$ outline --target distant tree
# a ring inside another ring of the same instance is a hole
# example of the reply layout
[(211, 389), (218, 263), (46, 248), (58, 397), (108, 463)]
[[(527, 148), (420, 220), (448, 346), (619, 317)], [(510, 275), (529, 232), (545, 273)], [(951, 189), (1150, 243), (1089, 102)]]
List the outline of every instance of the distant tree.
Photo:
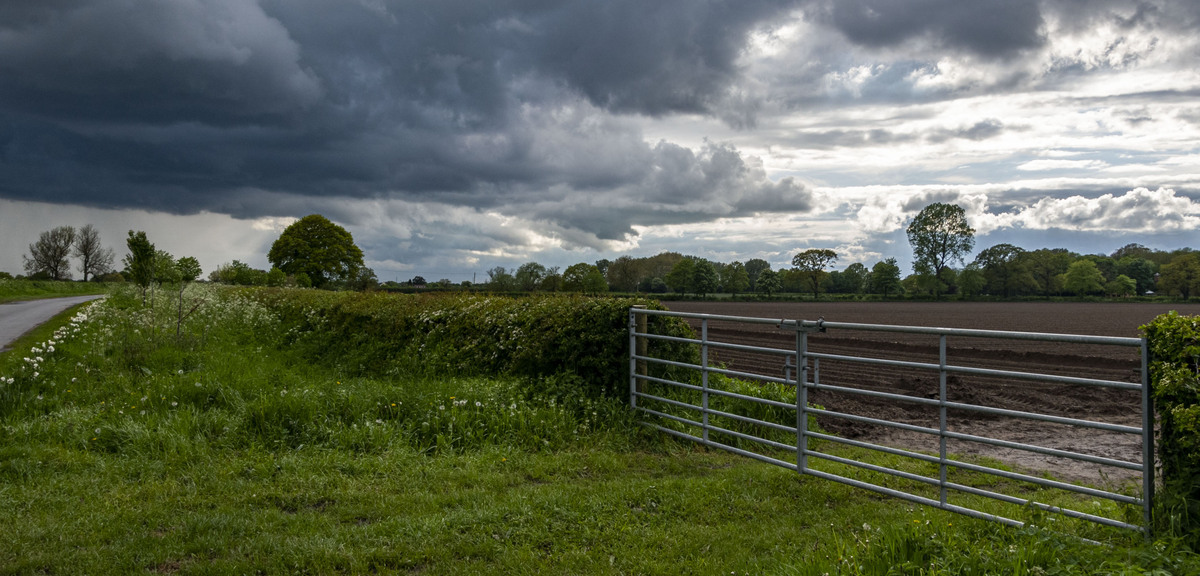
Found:
[(360, 266), (355, 269), (353, 275), (345, 280), (347, 288), (357, 291), (368, 291), (376, 289), (380, 283), (375, 273), (371, 268), (364, 266)]
[(1117, 274), (1126, 276), (1134, 280), (1136, 284), (1135, 293), (1139, 295), (1154, 289), (1155, 279), (1157, 268), (1153, 262), (1145, 258), (1137, 256), (1127, 256), (1117, 260), (1116, 270)]
[(281, 287), (285, 285), (287, 281), (287, 274), (277, 267), (273, 267), (268, 272), (266, 281), (267, 286), (276, 287)]
[(193, 282), (202, 275), (202, 270), (197, 259), (189, 256), (178, 259), (175, 263), (178, 270), (182, 282)]
[(603, 275), (607, 275), (608, 269), (612, 262), (607, 259), (600, 259), (595, 262), (595, 266), (599, 272)]
[(557, 292), (563, 290), (563, 278), (559, 271), (559, 266), (548, 267), (540, 286), (541, 290), (549, 292)]
[(1151, 259), (1155, 251), (1145, 246), (1138, 243), (1130, 243), (1114, 251), (1110, 256), (1114, 261), (1119, 261), (1126, 258), (1132, 258)]
[(812, 292), (814, 299), (818, 297), (821, 284), (828, 275), (825, 269), (837, 260), (837, 254), (833, 250), (825, 249), (810, 249), (802, 252), (793, 257), (793, 266), (797, 267), (804, 276)]
[(1200, 294), (1200, 252), (1185, 252), (1174, 256), (1172, 260), (1163, 266), (1161, 270), (1157, 290), (1172, 294), (1179, 294), (1183, 299), (1187, 299), (1196, 294)]
[(694, 263), (691, 283), (692, 291), (703, 297), (707, 294), (715, 291), (718, 286), (719, 278), (716, 270), (713, 264), (709, 261), (705, 259), (701, 259)]
[(1137, 283), (1134, 279), (1122, 274), (1106, 284), (1104, 289), (1107, 294), (1121, 297), (1133, 295), (1137, 292)]
[(1107, 256), (1096, 254), (1081, 256), (1079, 259), (1087, 260), (1093, 263), (1102, 275), (1102, 283), (1110, 280), (1114, 278), (1118, 275), (1117, 268), (1117, 262), (1111, 258)]
[(497, 292), (507, 292), (515, 290), (517, 286), (514, 276), (505, 268), (500, 265), (486, 271), (489, 278), (488, 289)]
[(733, 294), (737, 294), (746, 291), (750, 287), (749, 277), (745, 267), (740, 261), (735, 261), (727, 265), (723, 280), (725, 290)]
[(853, 294), (862, 292), (866, 286), (866, 281), (870, 272), (862, 263), (854, 263), (849, 265), (846, 269), (840, 272), (830, 272), (830, 284), (828, 292)]
[(156, 251), (154, 245), (148, 241), (146, 234), (142, 231), (135, 232), (131, 230), (128, 232), (127, 245), (129, 253), (124, 260), (128, 278), (141, 288), (143, 304), (146, 300), (146, 291), (155, 278), (155, 259)]
[(23, 265), (27, 274), (31, 276), (41, 273), (46, 275), (50, 280), (70, 280), (71, 276), (69, 259), (76, 235), (75, 229), (70, 226), (60, 226), (40, 234), (37, 242), (29, 245), (29, 254), (24, 257)]
[(940, 292), (943, 271), (953, 262), (962, 260), (974, 247), (974, 229), (967, 224), (964, 210), (955, 204), (935, 203), (923, 208), (907, 227), (907, 235), (914, 252), (914, 272), (920, 275), (932, 275), (939, 282), (932, 282), (935, 299)]
[(268, 261), (288, 274), (294, 275), (305, 273), (316, 288), (322, 288), (333, 282), (344, 281), (354, 278), (360, 268), (364, 266), (362, 251), (356, 246), (350, 233), (321, 215), (313, 214), (300, 219), (286, 228), (272, 246), (268, 254)]
[(663, 278), (655, 277), (650, 280), (650, 284), (648, 292), (659, 294), (664, 294), (670, 290)]
[(1080, 295), (1096, 294), (1103, 291), (1105, 283), (1104, 277), (1094, 261), (1087, 259), (1080, 259), (1070, 265), (1065, 275), (1064, 288), (1069, 292)]
[(189, 256), (180, 258), (174, 262), (176, 270), (176, 276), (179, 280), (180, 287), (178, 294), (177, 326), (176, 335), (178, 339), (181, 335), (182, 322), (196, 310), (200, 306), (198, 304), (185, 314), (184, 311), (184, 292), (187, 284), (196, 280), (201, 275), (202, 270), (197, 259)]
[(412, 286), (425, 286), (427, 283), (426, 279), (422, 276), (418, 275), (412, 278), (409, 283)]
[(988, 248), (980, 252), (975, 260), (987, 281), (987, 286), (990, 293), (1010, 297), (1022, 292), (1036, 290), (1038, 285), (1028, 268), (1027, 262), (1023, 257), (1025, 250), (1012, 244), (1002, 243)]
[(745, 264), (746, 271), (749, 278), (751, 291), (756, 289), (756, 283), (760, 275), (763, 271), (771, 269), (770, 263), (763, 259), (756, 258), (747, 261)]
[(515, 274), (515, 281), (520, 290), (530, 292), (537, 290), (540, 286), (547, 273), (545, 266), (533, 261), (520, 265)]
[(978, 294), (987, 286), (988, 282), (985, 274), (981, 271), (978, 263), (975, 262), (966, 266), (958, 275), (958, 287), (961, 295), (968, 297)]
[(607, 282), (596, 266), (585, 263), (577, 263), (567, 268), (563, 273), (563, 289), (572, 292), (598, 293), (607, 292)]
[(694, 258), (683, 258), (677, 262), (664, 279), (667, 285), (674, 291), (681, 294), (690, 291), (694, 274), (695, 262)]
[(163, 250), (157, 250), (155, 254), (154, 265), (154, 280), (159, 284), (172, 284), (180, 282), (182, 276), (174, 258), (171, 254)]
[(640, 267), (637, 261), (629, 256), (620, 256), (609, 265), (605, 274), (607, 280), (610, 286), (615, 290), (622, 292), (631, 292), (638, 288), (639, 282)]
[(756, 292), (763, 293), (769, 296), (781, 289), (781, 284), (777, 273), (767, 268), (760, 272), (756, 286)]
[(82, 273), (84, 282), (88, 282), (89, 276), (99, 276), (110, 272), (114, 256), (112, 249), (105, 248), (101, 245), (99, 233), (90, 223), (79, 229), (74, 242), (73, 249), (74, 256), (80, 259), (79, 269)]
[(901, 286), (901, 282), (900, 269), (897, 264), (895, 258), (889, 258), (875, 264), (872, 268), (870, 277), (871, 281), (871, 290), (875, 293), (881, 294), (886, 298), (893, 292), (899, 293)]
[(1042, 294), (1047, 296), (1061, 291), (1062, 285), (1056, 279), (1065, 273), (1073, 259), (1070, 253), (1065, 249), (1040, 249), (1024, 253), (1023, 258), (1031, 275), (1038, 284)]

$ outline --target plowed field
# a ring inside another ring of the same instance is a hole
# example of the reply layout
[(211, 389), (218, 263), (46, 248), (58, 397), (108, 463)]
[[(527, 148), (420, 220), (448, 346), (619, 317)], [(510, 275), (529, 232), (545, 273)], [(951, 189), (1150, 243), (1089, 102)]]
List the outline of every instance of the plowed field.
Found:
[[(793, 303), (663, 302), (673, 311), (765, 318), (875, 324), (1130, 337), (1140, 337), (1138, 327), (1168, 310), (1200, 315), (1200, 305), (1169, 305), (1134, 303)], [(1131, 426), (1141, 426), (1141, 394), (1133, 390), (970, 375), (949, 375), (948, 401)], [(1139, 348), (1013, 340), (950, 337), (947, 341), (947, 361), (955, 365), (1131, 382), (1140, 381), (1140, 352)], [(962, 410), (949, 411), (949, 430), (1134, 462), (1143, 459), (1139, 436)], [(832, 329), (808, 336), (811, 352), (936, 364), (939, 358), (937, 336)], [(937, 398), (939, 386), (937, 371), (827, 360), (819, 365), (820, 384), (882, 391), (920, 398)], [(1123, 482), (1140, 476), (1134, 471), (973, 442), (950, 440), (950, 452), (991, 456), (1026, 470), (1050, 472), (1063, 479), (1091, 482)], [(939, 421), (935, 407), (816, 389), (809, 401), (835, 411), (936, 428)], [(937, 451), (936, 436), (825, 417), (820, 425), (840, 435), (918, 450)], [(710, 340), (786, 349), (795, 347), (795, 333), (769, 325), (709, 322)], [(785, 370), (780, 356), (721, 350), (715, 359), (733, 370), (778, 376)]]

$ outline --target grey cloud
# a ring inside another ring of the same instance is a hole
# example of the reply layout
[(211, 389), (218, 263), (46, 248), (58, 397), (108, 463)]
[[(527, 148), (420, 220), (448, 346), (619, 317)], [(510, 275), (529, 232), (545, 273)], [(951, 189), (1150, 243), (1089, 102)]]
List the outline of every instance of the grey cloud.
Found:
[(953, 0), (836, 0), (826, 9), (825, 18), (855, 43), (875, 47), (891, 47), (916, 39), (926, 38), (938, 45), (959, 49), (987, 58), (1005, 58), (1025, 50), (1039, 47), (1045, 42), (1042, 15), (1036, 0), (987, 0), (972, 2)]
[(322, 93), (321, 81), (299, 64), (299, 47), (280, 23), (263, 12), (256, 4), (232, 0), (132, 4), (109, 0), (90, 2), (19, 2), (0, 9), (0, 73), (6, 78), (0, 90), (0, 101), (5, 108), (71, 120), (91, 122), (131, 121), (152, 123), (194, 121), (216, 123), (276, 119), (301, 111), (316, 103)]

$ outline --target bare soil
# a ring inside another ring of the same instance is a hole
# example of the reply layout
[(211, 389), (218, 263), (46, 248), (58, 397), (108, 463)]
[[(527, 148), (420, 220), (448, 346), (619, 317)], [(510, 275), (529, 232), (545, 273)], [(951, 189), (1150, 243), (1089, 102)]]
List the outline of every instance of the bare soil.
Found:
[[(1140, 337), (1139, 327), (1171, 309), (1187, 315), (1200, 315), (1198, 304), (1094, 303), (1022, 303), (916, 302), (822, 303), (663, 302), (670, 310), (736, 316), (872, 324), (1131, 337)], [(1139, 427), (1142, 423), (1141, 392), (1092, 386), (957, 374), (947, 377), (948, 401)], [(954, 365), (1091, 378), (1135, 383), (1140, 381), (1140, 349), (1128, 347), (953, 337), (947, 339), (947, 361)], [(962, 410), (949, 410), (948, 427), (951, 431), (1141, 463), (1143, 451), (1141, 436)], [(938, 364), (937, 336), (833, 329), (809, 335), (809, 349), (814, 352)], [(991, 457), (1031, 473), (1049, 473), (1060, 479), (1115, 486), (1141, 478), (1137, 471), (968, 441), (950, 440), (947, 447), (952, 453)], [(939, 386), (937, 371), (824, 360), (816, 374), (819, 384), (890, 392), (920, 398), (938, 398)], [(808, 399), (833, 411), (938, 428), (937, 407), (817, 389)], [(937, 452), (937, 436), (833, 418), (822, 418), (821, 427), (843, 436), (921, 451)], [(710, 340), (787, 349), (795, 347), (795, 333), (767, 325), (712, 321), (708, 327)], [(735, 370), (777, 376), (785, 370), (779, 356), (723, 350), (714, 359)]]

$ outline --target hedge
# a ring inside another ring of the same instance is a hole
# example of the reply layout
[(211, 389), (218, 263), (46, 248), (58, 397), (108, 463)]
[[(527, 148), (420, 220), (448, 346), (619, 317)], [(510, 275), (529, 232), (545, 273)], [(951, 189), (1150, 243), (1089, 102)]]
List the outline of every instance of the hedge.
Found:
[(1197, 549), (1200, 544), (1200, 316), (1181, 316), (1174, 311), (1156, 318), (1141, 328), (1147, 339), (1151, 359), (1150, 370), (1152, 395), (1160, 422), (1160, 436), (1158, 452), (1162, 473), (1163, 492), (1160, 496), (1160, 510), (1169, 517), (1159, 519), (1174, 531), (1180, 531)]
[[(279, 314), (286, 330), (281, 345), (294, 347), (309, 356), (358, 374), (387, 374), (418, 371), (431, 374), (549, 376), (567, 373), (579, 376), (586, 385), (613, 397), (627, 394), (629, 359), (628, 317), (630, 306), (643, 305), (651, 309), (664, 309), (657, 301), (638, 298), (597, 298), (578, 295), (552, 295), (516, 298), (469, 294), (417, 294), (349, 293), (280, 289), (247, 292)], [(694, 337), (686, 323), (676, 318), (652, 317), (649, 328), (652, 333)], [(663, 341), (652, 341), (655, 356), (694, 362), (692, 348)]]

